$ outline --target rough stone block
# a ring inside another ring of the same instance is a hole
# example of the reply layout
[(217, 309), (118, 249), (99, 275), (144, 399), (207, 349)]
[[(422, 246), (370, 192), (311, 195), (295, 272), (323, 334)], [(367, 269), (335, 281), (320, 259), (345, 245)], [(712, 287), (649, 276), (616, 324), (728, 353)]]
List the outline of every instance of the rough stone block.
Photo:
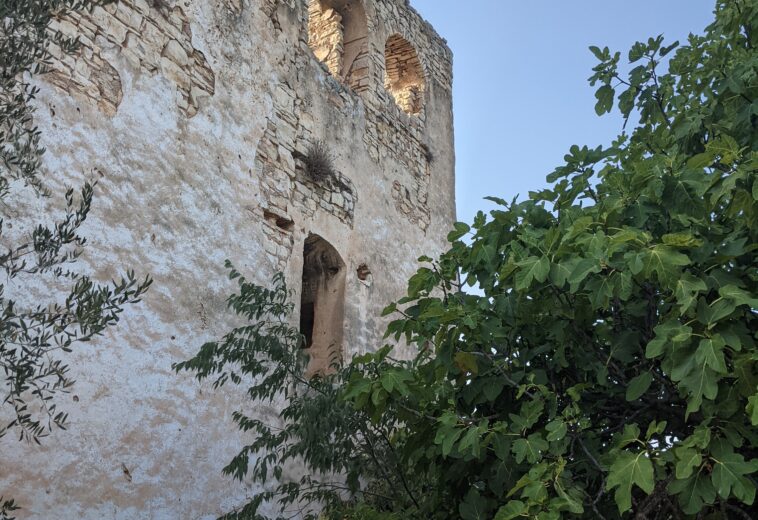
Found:
[(186, 52), (180, 43), (177, 40), (173, 39), (168, 41), (163, 50), (162, 57), (167, 58), (181, 67), (186, 67), (189, 62), (189, 58)]
[(160, 61), (162, 73), (169, 79), (175, 83), (181, 89), (189, 91), (191, 84), (191, 80), (189, 74), (182, 68), (172, 60), (164, 57)]

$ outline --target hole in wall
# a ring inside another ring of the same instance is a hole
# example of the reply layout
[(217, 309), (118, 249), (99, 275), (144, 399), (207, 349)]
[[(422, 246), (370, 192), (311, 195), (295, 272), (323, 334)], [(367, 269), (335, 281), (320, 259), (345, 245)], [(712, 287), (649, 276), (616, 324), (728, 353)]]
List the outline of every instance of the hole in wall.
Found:
[(385, 88), (393, 97), (397, 105), (405, 112), (411, 114), (418, 114), (422, 110), (426, 86), (422, 65), (416, 50), (411, 43), (400, 35), (395, 34), (387, 40), (385, 48)]
[(283, 231), (290, 232), (294, 226), (294, 222), (291, 218), (284, 216), (279, 215), (269, 210), (263, 209), (264, 219), (272, 225), (278, 228)]
[(300, 308), (300, 332), (304, 338), (304, 346), (310, 357), (307, 374), (311, 376), (328, 372), (333, 365), (341, 359), (343, 333), (346, 268), (341, 256), (331, 244), (318, 235), (310, 234), (304, 244), (302, 286)]
[(368, 28), (365, 10), (361, 0), (309, 0), (309, 28), (308, 35), (309, 45), (317, 59), (326, 65), (330, 73), (358, 92), (368, 89), (368, 72), (369, 68), (368, 49)]
[(359, 283), (365, 286), (370, 288), (373, 284), (373, 275), (367, 264), (363, 263), (358, 266), (356, 272)]
[(371, 274), (371, 272), (367, 265), (364, 263), (359, 265), (357, 269), (357, 273), (358, 279), (362, 281), (366, 281), (368, 279)]

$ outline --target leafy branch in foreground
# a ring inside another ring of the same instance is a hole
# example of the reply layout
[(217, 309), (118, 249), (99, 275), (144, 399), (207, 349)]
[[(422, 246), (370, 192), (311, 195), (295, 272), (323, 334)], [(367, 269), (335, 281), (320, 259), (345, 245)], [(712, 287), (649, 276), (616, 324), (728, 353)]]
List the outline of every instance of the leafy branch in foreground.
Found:
[[(403, 417), (403, 457), (427, 468), (446, 498), (434, 505), (450, 517), (474, 518), (617, 518), (632, 515), (639, 519), (754, 518), (758, 463), (758, 350), (756, 344), (758, 289), (756, 251), (758, 240), (758, 110), (758, 57), (754, 27), (758, 14), (756, 2), (722, 1), (717, 4), (716, 19), (703, 36), (690, 36), (687, 46), (665, 45), (661, 37), (634, 45), (628, 56), (632, 68), (627, 75), (619, 71), (620, 54), (592, 47), (601, 62), (595, 69), (599, 115), (610, 111), (616, 101), (626, 119), (635, 111), (640, 123), (607, 148), (572, 147), (565, 163), (548, 178), (553, 185), (522, 202), (494, 199), (502, 208), (476, 217), (472, 228), (460, 222), (449, 236), (453, 247), (431, 268), (423, 268), (411, 279), (402, 318), (390, 325), (390, 333), (420, 346), (410, 392), (394, 391), (377, 400), (382, 374), (351, 382), (357, 407), (378, 418), (387, 410), (410, 409)], [(465, 294), (464, 285), (477, 285), (483, 294)], [(671, 57), (666, 73), (660, 65)]]
[(14, 517), (9, 516), (11, 513), (19, 509), (15, 504), (14, 500), (10, 499), (6, 500), (4, 497), (0, 497), (0, 520), (14, 520)]
[[(67, 194), (67, 213), (54, 227), (39, 226), (33, 231), (29, 241), (9, 247), (0, 257), (0, 268), (10, 282), (0, 285), (0, 367), (4, 375), (2, 404), (12, 407), (13, 415), (9, 422), (0, 425), (0, 438), (11, 429), (17, 429), (20, 439), (37, 441), (55, 426), (65, 429), (66, 413), (58, 410), (53, 398), (57, 392), (67, 392), (73, 384), (64, 356), (78, 343), (88, 342), (119, 321), (119, 316), (126, 305), (138, 302), (151, 283), (149, 278), (139, 282), (132, 272), (107, 286), (94, 283), (89, 276), (66, 269), (65, 265), (75, 261), (81, 253), (86, 240), (76, 232), (89, 213), (93, 186), (85, 183), (81, 199), (76, 205), (71, 189)], [(35, 283), (46, 283), (53, 287), (66, 281), (69, 292), (58, 300), (27, 307)], [(4, 221), (0, 220), (0, 238)]]
[[(10, 0), (0, 5), (0, 149), (0, 249), (0, 269), (5, 275), (5, 282), (0, 285), (0, 369), (3, 373), (2, 404), (12, 408), (12, 418), (0, 424), (0, 438), (11, 429), (18, 430), (20, 439), (37, 441), (55, 426), (63, 428), (67, 414), (58, 410), (53, 398), (56, 393), (68, 390), (73, 383), (63, 359), (76, 343), (89, 341), (117, 322), (125, 305), (138, 302), (151, 283), (149, 278), (137, 282), (132, 272), (108, 285), (100, 285), (72, 268), (87, 242), (78, 232), (90, 213), (95, 184), (85, 183), (78, 198), (71, 188), (65, 192), (65, 215), (56, 222), (25, 229), (26, 222), (19, 222), (8, 201), (28, 186), (37, 197), (52, 198), (55, 194), (46, 189), (43, 180), (41, 133), (34, 125), (34, 99), (39, 89), (32, 84), (32, 78), (49, 71), (52, 63), (51, 44), (60, 47), (63, 52), (70, 53), (78, 49), (78, 42), (48, 28), (53, 17), (62, 13), (91, 7), (103, 2), (71, 0), (44, 0), (28, 1)], [(49, 301), (43, 301), (33, 288), (47, 287)]]
[[(330, 372), (309, 379), (305, 377), (307, 358), (302, 348), (303, 336), (289, 322), (293, 309), (283, 277), (277, 275), (270, 290), (248, 281), (227, 262), (231, 279), (237, 280), (239, 290), (227, 300), (229, 308), (246, 321), (245, 325), (235, 328), (217, 342), (206, 343), (193, 359), (174, 365), (175, 370), (193, 372), (199, 380), (211, 379), (216, 389), (230, 382), (245, 385), (247, 395), (251, 400), (282, 407), (279, 422), (270, 425), (248, 412), (236, 411), (232, 416), (240, 430), (250, 433), (253, 439), (224, 469), (224, 473), (240, 480), (247, 477), (271, 490), (259, 494), (241, 509), (224, 517), (228, 519), (259, 518), (260, 505), (271, 502), (277, 503), (286, 519), (299, 512), (306, 520), (319, 518), (321, 507), (334, 514), (345, 512), (345, 508), (358, 498), (368, 503), (391, 502), (404, 493), (401, 473), (397, 470), (391, 439), (397, 427), (389, 416), (381, 423), (372, 422), (368, 416), (340, 398), (344, 386), (352, 374), (352, 368), (335, 364)], [(272, 485), (272, 481), (280, 481), (287, 468), (305, 464), (309, 471), (297, 481)], [(386, 361), (379, 356), (372, 364), (378, 370)], [(372, 479), (371, 485), (362, 487), (360, 479)]]
[(2, 172), (0, 176), (0, 199), (8, 195), (11, 181), (19, 179), (42, 194), (48, 194), (42, 179), (41, 160), (44, 150), (40, 145), (41, 133), (34, 124), (34, 100), (40, 89), (33, 84), (33, 79), (50, 71), (54, 59), (50, 51), (50, 46), (57, 46), (64, 54), (73, 54), (78, 48), (80, 42), (48, 27), (56, 15), (90, 8), (108, 2), (95, 0), (5, 0), (0, 6), (0, 161)]
[[(88, 342), (116, 323), (126, 305), (138, 302), (151, 283), (149, 278), (137, 282), (132, 272), (108, 285), (98, 284), (73, 268), (87, 242), (78, 232), (89, 215), (95, 184), (85, 183), (78, 198), (73, 189), (67, 189), (65, 195), (52, 192), (45, 186), (42, 159), (41, 133), (34, 124), (36, 87), (33, 80), (51, 69), (52, 61), (51, 46), (56, 46), (64, 53), (74, 53), (79, 42), (49, 28), (54, 16), (104, 3), (99, 1), (65, 0), (5, 0), (0, 5), (0, 252), (0, 271), (6, 275), (0, 286), (0, 369), (3, 377), (0, 392), (0, 438), (13, 429), (21, 440), (38, 442), (55, 427), (64, 428), (67, 414), (57, 408), (55, 394), (68, 391), (73, 383), (64, 357), (79, 343)], [(50, 199), (63, 195), (65, 199), (65, 213), (59, 220), (35, 225), (18, 218), (18, 200), (29, 195)], [(11, 513), (19, 508), (12, 499), (0, 497), (0, 519), (12, 520)]]

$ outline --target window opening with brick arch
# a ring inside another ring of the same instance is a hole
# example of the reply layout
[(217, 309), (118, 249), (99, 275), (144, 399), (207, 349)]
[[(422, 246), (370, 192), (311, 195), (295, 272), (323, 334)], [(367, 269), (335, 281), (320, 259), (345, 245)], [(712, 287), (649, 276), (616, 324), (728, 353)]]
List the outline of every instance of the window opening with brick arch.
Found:
[(400, 35), (395, 34), (387, 40), (385, 48), (385, 87), (400, 108), (410, 114), (417, 114), (421, 112), (424, 103), (425, 85), (425, 79), (422, 65), (416, 50), (411, 43)]
[(333, 364), (341, 359), (343, 333), (346, 266), (336, 249), (328, 242), (318, 235), (310, 234), (304, 242), (302, 287), (300, 311), (300, 331), (304, 338), (304, 347), (309, 355), (308, 375), (312, 375), (327, 372)]
[(361, 0), (309, 0), (309, 45), (317, 58), (324, 63), (333, 75), (358, 92), (367, 91), (369, 66), (368, 51), (368, 28), (365, 10)]

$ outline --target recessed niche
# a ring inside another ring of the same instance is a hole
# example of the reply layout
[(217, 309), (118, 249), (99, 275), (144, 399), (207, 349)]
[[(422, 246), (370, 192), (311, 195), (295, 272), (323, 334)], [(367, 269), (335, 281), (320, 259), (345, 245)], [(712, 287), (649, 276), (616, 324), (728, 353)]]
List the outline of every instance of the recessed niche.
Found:
[(368, 81), (369, 62), (368, 57), (368, 28), (365, 10), (361, 1), (357, 0), (309, 0), (309, 45), (317, 59), (324, 63), (331, 74), (358, 92), (366, 90), (369, 86)]
[(385, 88), (392, 96), (399, 107), (408, 114), (419, 114), (423, 108), (425, 91), (425, 79), (422, 65), (414, 46), (400, 35), (395, 34), (387, 40), (385, 48)]

